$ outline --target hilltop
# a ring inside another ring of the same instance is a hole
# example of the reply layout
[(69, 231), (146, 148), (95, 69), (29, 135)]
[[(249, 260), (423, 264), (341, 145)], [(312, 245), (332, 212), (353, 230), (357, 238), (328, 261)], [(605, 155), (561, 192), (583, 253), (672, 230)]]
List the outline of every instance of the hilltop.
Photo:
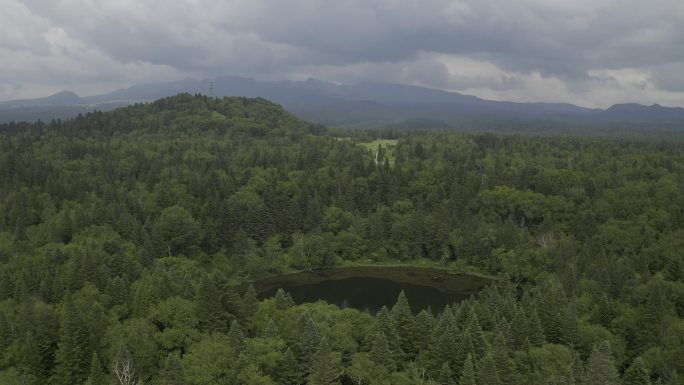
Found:
[[(222, 133), (233, 132), (242, 132), (253, 136), (301, 134), (312, 128), (310, 124), (292, 115), (279, 105), (261, 98), (230, 97), (218, 98), (210, 98), (206, 96), (182, 93), (175, 96), (163, 98), (149, 103), (139, 103), (107, 112), (98, 111), (81, 114), (74, 118), (51, 123), (53, 128), (59, 127), (68, 131), (77, 131), (81, 129), (88, 133), (97, 132), (108, 135), (138, 131), (144, 131), (152, 133), (175, 131), (198, 133), (202, 131), (213, 131)], [(6, 129), (25, 126), (26, 125), (9, 124)]]
[[(222, 77), (214, 79), (197, 80), (191, 79), (166, 83), (142, 84), (100, 95), (85, 97), (57, 95), (48, 98), (25, 101), (0, 103), (0, 121), (47, 119), (54, 117), (67, 117), (94, 110), (109, 110), (131, 104), (150, 101), (184, 92), (205, 94), (212, 92), (218, 96), (262, 97), (281, 104), (298, 117), (317, 123), (339, 127), (367, 128), (389, 126), (413, 128), (431, 128), (438, 127), (454, 128), (495, 129), (506, 131), (519, 131), (521, 127), (537, 126), (543, 131), (563, 129), (572, 126), (587, 127), (591, 130), (608, 132), (615, 128), (622, 128), (646, 130), (653, 126), (680, 129), (684, 121), (684, 109), (659, 106), (645, 106), (637, 104), (623, 104), (604, 109), (587, 108), (565, 103), (523, 103), (489, 100), (459, 93), (409, 85), (369, 83), (346, 85), (311, 79), (304, 81), (261, 81), (239, 77)], [(424, 122), (432, 122), (425, 127)]]

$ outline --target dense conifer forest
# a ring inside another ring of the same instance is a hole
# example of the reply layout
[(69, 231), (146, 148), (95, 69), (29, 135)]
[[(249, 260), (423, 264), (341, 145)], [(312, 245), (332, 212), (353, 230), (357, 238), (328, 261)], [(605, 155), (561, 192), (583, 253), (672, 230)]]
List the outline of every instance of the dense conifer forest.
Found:
[[(680, 384), (684, 373), (684, 148), (678, 140), (640, 139), (446, 132), (351, 133), (344, 137), (293, 117), (279, 106), (262, 99), (230, 98), (218, 99), (186, 94), (104, 113), (96, 112), (63, 122), (0, 125), (0, 385), (131, 385), (326, 384), (595, 385)], [(500, 278), (477, 295), (435, 314), (427, 309), (414, 309), (405, 294), (376, 314), (320, 303), (297, 304), (282, 289), (273, 298), (261, 299), (248, 283), (257, 277), (350, 264), (429, 264), (462, 273), (480, 273)]]

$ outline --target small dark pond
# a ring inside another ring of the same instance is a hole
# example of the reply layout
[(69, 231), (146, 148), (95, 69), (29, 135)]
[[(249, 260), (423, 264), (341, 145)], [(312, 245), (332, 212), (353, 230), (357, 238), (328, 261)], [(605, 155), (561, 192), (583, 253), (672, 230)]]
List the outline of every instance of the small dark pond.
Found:
[(491, 279), (478, 276), (462, 274), (450, 274), (443, 270), (426, 268), (404, 267), (357, 267), (353, 268), (339, 268), (304, 272), (274, 277), (253, 283), (261, 299), (274, 296), (278, 288), (282, 288), (292, 296), (296, 303), (313, 302), (320, 300), (345, 308), (349, 307), (374, 313), (383, 306), (391, 307), (395, 303), (400, 291), (404, 291), (414, 312), (430, 307), (434, 311), (441, 311), (446, 305), (459, 301), (479, 292)]

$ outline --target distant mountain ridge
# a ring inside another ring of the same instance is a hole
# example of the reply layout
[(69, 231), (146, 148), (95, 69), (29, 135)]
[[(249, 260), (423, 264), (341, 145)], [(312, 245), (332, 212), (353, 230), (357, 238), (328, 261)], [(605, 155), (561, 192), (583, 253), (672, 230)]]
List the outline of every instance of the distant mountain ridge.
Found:
[(83, 99), (73, 92), (69, 91), (63, 91), (56, 94), (43, 98), (19, 100), (3, 102), (0, 102), (0, 109), (9, 109), (14, 108), (14, 109), (34, 107), (59, 106), (65, 106), (83, 104)]
[(591, 109), (565, 103), (524, 103), (488, 100), (459, 93), (408, 85), (369, 83), (350, 85), (340, 85), (315, 79), (303, 81), (259, 81), (248, 78), (232, 76), (201, 80), (188, 79), (172, 82), (136, 85), (100, 95), (80, 97), (72, 92), (65, 91), (45, 98), (4, 102), (0, 103), (0, 122), (46, 120), (54, 118), (66, 118), (97, 109), (106, 111), (138, 102), (147, 102), (184, 92), (208, 94), (211, 87), (215, 96), (232, 96), (261, 97), (280, 104), (299, 117), (318, 123), (334, 126), (357, 126), (366, 127), (392, 125), (407, 122), (431, 121), (446, 126), (475, 121), (552, 121), (578, 123), (647, 124), (684, 125), (684, 109), (665, 107), (658, 105), (646, 106), (638, 104), (617, 104), (607, 109)]

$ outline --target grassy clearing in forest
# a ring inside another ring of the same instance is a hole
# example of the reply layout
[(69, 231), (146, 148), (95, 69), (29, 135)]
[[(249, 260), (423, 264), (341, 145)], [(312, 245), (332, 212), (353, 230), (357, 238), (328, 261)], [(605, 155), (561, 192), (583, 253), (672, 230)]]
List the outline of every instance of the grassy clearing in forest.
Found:
[[(377, 159), (379, 163), (383, 162), (385, 157), (386, 157), (391, 167), (395, 161), (395, 150), (398, 140), (392, 139), (379, 139), (371, 142), (358, 143), (362, 146), (368, 149), (372, 156)], [(380, 150), (380, 153), (377, 152)]]

